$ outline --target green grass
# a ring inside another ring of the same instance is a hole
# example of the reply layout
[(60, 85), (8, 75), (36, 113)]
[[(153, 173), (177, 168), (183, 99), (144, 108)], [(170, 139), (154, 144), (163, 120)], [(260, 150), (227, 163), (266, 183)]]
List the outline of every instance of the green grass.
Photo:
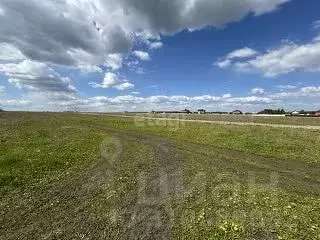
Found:
[(34, 114), (18, 114), (2, 113), (0, 116), (0, 122), (1, 126), (0, 131), (0, 188), (5, 187), (24, 186), (47, 178), (54, 177), (61, 173), (77, 167), (84, 167), (99, 156), (98, 147), (105, 134), (98, 132), (87, 131), (88, 129), (70, 125), (65, 125), (48, 115), (43, 115), (40, 117)]
[(175, 239), (320, 239), (320, 135), (318, 130), (282, 129), (264, 127), (220, 125), (193, 123), (180, 124), (154, 120), (136, 122), (132, 119), (74, 114), (42, 113), (0, 113), (0, 173), (2, 197), (0, 201), (0, 235), (5, 239), (109, 239), (148, 238), (157, 239), (164, 236)]
[(152, 113), (146, 114), (140, 114), (128, 113), (124, 114), (122, 113), (118, 113), (121, 114), (131, 116), (151, 117), (160, 118), (170, 118), (181, 119), (198, 120), (219, 121), (238, 122), (261, 123), (273, 124), (294, 125), (301, 125), (316, 126), (320, 126), (320, 117), (312, 117), (276, 116), (271, 117), (269, 116), (265, 116), (243, 115), (229, 115), (221, 114), (223, 115), (206, 114), (202, 115), (194, 114), (150, 114)]
[(152, 120), (148, 119), (135, 121), (131, 119), (99, 116), (89, 116), (85, 117), (76, 115), (66, 115), (62, 117), (83, 124), (96, 125), (101, 127), (106, 126), (114, 128), (121, 129), (144, 132), (160, 136), (167, 137), (181, 141), (185, 141), (209, 145), (242, 151), (255, 153), (261, 155), (272, 157), (278, 157), (284, 159), (298, 159), (302, 161), (313, 163), (319, 163), (320, 159), (320, 136), (318, 130), (292, 129), (282, 129), (258, 126), (247, 126), (219, 125), (203, 123), (187, 123), (172, 121)]

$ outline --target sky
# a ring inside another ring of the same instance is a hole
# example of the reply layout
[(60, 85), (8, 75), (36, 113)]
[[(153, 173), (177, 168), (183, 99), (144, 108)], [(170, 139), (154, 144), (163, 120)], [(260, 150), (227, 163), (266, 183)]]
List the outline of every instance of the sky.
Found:
[(309, 110), (320, 110), (320, 2), (316, 0), (163, 0), (52, 0), (45, 1), (31, 0), (0, 0), (0, 108), (7, 110), (48, 111), (92, 111), (96, 112), (170, 110), (180, 110), (187, 108), (194, 110), (201, 108), (211, 111), (231, 111), (235, 109), (254, 112), (269, 108), (283, 108), (289, 111), (304, 109)]

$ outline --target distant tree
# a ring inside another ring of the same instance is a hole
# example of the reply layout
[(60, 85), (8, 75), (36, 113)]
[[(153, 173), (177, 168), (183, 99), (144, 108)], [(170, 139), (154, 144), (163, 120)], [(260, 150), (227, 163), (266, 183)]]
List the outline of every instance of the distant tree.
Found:
[(285, 114), (285, 110), (283, 109), (265, 109), (262, 111), (258, 113), (260, 114)]
[(4, 112), (4, 110), (0, 108), (0, 112)]

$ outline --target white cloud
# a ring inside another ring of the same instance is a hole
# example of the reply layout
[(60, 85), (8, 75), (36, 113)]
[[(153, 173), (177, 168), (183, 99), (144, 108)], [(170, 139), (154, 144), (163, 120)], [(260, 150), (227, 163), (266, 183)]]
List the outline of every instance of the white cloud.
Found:
[(69, 93), (75, 93), (76, 89), (70, 84), (70, 78), (62, 77), (51, 68), (44, 63), (41, 63), (28, 60), (25, 60), (19, 63), (14, 63), (0, 64), (0, 73), (4, 74), (8, 79), (9, 82), (13, 84), (17, 87), (26, 89), (30, 91), (50, 92)]
[(131, 92), (131, 94), (138, 95), (140, 95), (140, 92), (133, 91), (135, 92)]
[(139, 60), (135, 60), (137, 59), (129, 61), (128, 60), (125, 64), (129, 67), (129, 70), (138, 74), (144, 74), (145, 72), (145, 70), (140, 66), (139, 65)]
[(142, 51), (134, 51), (133, 54), (141, 60), (143, 61), (147, 61), (151, 60), (150, 55), (149, 57), (149, 53)]
[(291, 43), (287, 43), (280, 47), (276, 49), (270, 50), (265, 53), (260, 54), (252, 58), (244, 60), (240, 59), (235, 60), (231, 62), (228, 66), (233, 68), (238, 71), (247, 72), (260, 72), (266, 77), (276, 77), (280, 75), (286, 74), (297, 71), (316, 72), (320, 72), (320, 42), (311, 42), (313, 43), (304, 44), (300, 45)]
[(99, 66), (95, 65), (79, 65), (75, 68), (69, 68), (72, 69), (77, 69), (79, 70), (83, 73), (102, 73), (103, 71)]
[[(306, 109), (314, 109), (318, 110), (319, 106), (320, 92), (320, 86), (306, 86), (294, 91), (282, 92), (278, 92), (262, 96), (240, 96), (234, 97), (229, 94), (224, 94), (220, 96), (209, 95), (195, 96), (172, 96), (160, 95), (145, 97), (140, 97), (132, 95), (126, 95), (113, 97), (99, 96), (88, 98), (74, 97), (67, 95), (61, 96), (56, 93), (56, 98), (50, 97), (51, 101), (46, 101), (42, 98), (31, 97), (32, 101), (29, 99), (8, 100), (0, 101), (1, 106), (4, 106), (4, 103), (14, 105), (14, 104), (25, 103), (27, 109), (45, 109), (64, 110), (99, 111), (121, 111), (131, 109), (135, 105), (135, 109), (148, 111), (153, 110), (180, 110), (186, 108), (190, 108), (194, 110), (201, 108), (210, 108), (206, 110), (215, 110), (230, 111), (239, 108), (244, 111), (258, 111), (267, 108)], [(2, 107), (9, 110), (11, 107)]]
[(209, 95), (189, 97), (190, 96), (170, 96), (162, 95), (146, 97), (140, 97), (129, 95), (119, 96), (112, 98), (102, 96), (91, 98), (86, 101), (82, 102), (82, 104), (93, 105), (91, 104), (102, 106), (102, 105), (110, 107), (110, 106), (120, 106), (125, 109), (127, 109), (134, 104), (138, 109), (146, 109), (149, 111), (153, 109), (172, 110), (181, 110), (187, 106), (196, 109), (203, 106), (203, 104), (211, 104), (209, 103), (219, 104), (216, 106), (228, 106), (232, 108), (236, 106), (242, 105), (251, 106), (256, 106), (255, 105), (259, 107), (267, 105), (278, 102), (280, 100), (274, 100), (267, 97), (257, 97), (255, 96), (234, 98), (230, 97), (226, 98), (219, 96), (215, 96)]
[(25, 59), (24, 55), (21, 53), (22, 52), (13, 46), (13, 45), (5, 43), (0, 43), (0, 60), (5, 61), (19, 61)]
[(151, 42), (149, 45), (150, 48), (153, 49), (158, 49), (163, 47), (163, 43), (161, 42)]
[(315, 42), (319, 42), (320, 40), (320, 35), (313, 38), (314, 43)]
[(232, 62), (228, 59), (224, 59), (226, 60), (219, 61), (214, 64), (220, 68), (225, 69), (229, 67), (230, 67)]
[(114, 88), (118, 89), (119, 90), (125, 90), (130, 89), (135, 87), (135, 85), (131, 83), (127, 82), (125, 82), (114, 86)]
[(94, 88), (114, 88), (118, 90), (124, 90), (132, 88), (134, 88), (134, 84), (128, 82), (128, 80), (119, 78), (120, 77), (116, 74), (112, 72), (106, 72), (102, 83), (101, 84), (94, 82), (90, 82), (89, 84)]
[(6, 88), (5, 86), (1, 86), (0, 84), (0, 93), (4, 93)]
[(283, 89), (281, 90), (288, 89), (288, 90), (291, 89), (296, 89), (297, 87), (298, 86), (290, 85), (277, 85), (276, 88)]
[(109, 88), (115, 85), (120, 83), (121, 81), (118, 76), (114, 73), (110, 72), (106, 72), (102, 83), (100, 84), (93, 82), (89, 83), (95, 88)]
[[(218, 27), (241, 19), (251, 13), (258, 15), (275, 10), (282, 4), (290, 0), (263, 0), (259, 1), (251, 0), (242, 1), (226, 0), (222, 4), (220, 0), (188, 0), (184, 1), (178, 0), (166, 0), (162, 1), (154, 0), (135, 1), (129, 0), (97, 0), (93, 1), (83, 0), (62, 0), (56, 1), (16, 0), (1, 2), (0, 43), (13, 43), (15, 48), (22, 52), (26, 57), (36, 61), (53, 63), (70, 66), (87, 65), (100, 65), (105, 63), (108, 55), (116, 53), (128, 53), (134, 41), (134, 33), (141, 32), (147, 32), (153, 35), (162, 34), (166, 35), (176, 33), (186, 29), (199, 29), (209, 26)], [(160, 43), (153, 46), (159, 47)]]
[(226, 58), (232, 60), (230, 59), (240, 58), (244, 58), (251, 57), (257, 54), (258, 53), (254, 50), (250, 48), (246, 47), (246, 48), (239, 49), (232, 52), (228, 54)]
[(27, 105), (32, 103), (32, 102), (28, 100), (23, 100), (12, 99), (8, 100), (1, 100), (0, 102), (0, 106), (3, 107), (21, 107), (23, 105)]
[(264, 94), (265, 90), (264, 92), (264, 89), (260, 88), (253, 88), (252, 90), (251, 88), (251, 93), (256, 94)]
[(268, 97), (263, 97), (251, 96), (247, 96), (249, 97), (244, 97), (234, 98), (226, 99), (227, 104), (228, 103), (245, 104), (268, 104), (274, 102), (274, 100)]
[(258, 54), (259, 53), (254, 50), (250, 48), (246, 47), (241, 49), (240, 49), (230, 52), (232, 53), (227, 54), (227, 56), (221, 60), (217, 61), (214, 65), (218, 66), (220, 68), (225, 69), (231, 66), (232, 64), (232, 60), (246, 58), (254, 56)]
[(108, 54), (108, 56), (106, 62), (106, 66), (112, 70), (115, 71), (121, 69), (123, 64), (123, 58), (122, 54)]
[(313, 98), (316, 97), (320, 97), (320, 86), (307, 86), (299, 89), (297, 91), (283, 92), (271, 94), (270, 97), (274, 98), (275, 99), (294, 98), (305, 97)]
[(222, 97), (222, 98), (227, 99), (227, 98), (231, 98), (232, 96), (229, 92), (228, 94), (224, 94)]
[(310, 86), (308, 87), (302, 87), (301, 90), (302, 93), (311, 94), (320, 94), (320, 86)]
[(141, 42), (151, 49), (158, 49), (162, 47), (163, 45), (164, 44), (160, 41), (161, 39), (160, 35), (156, 33), (153, 34), (147, 31), (142, 31), (144, 32), (140, 32), (136, 33), (136, 37), (139, 39), (137, 40)]
[(4, 10), (1, 6), (0, 4), (0, 16), (4, 16), (5, 15), (5, 11)]
[(312, 24), (313, 29), (319, 29), (320, 27), (320, 20), (316, 20), (318, 21), (314, 21)]

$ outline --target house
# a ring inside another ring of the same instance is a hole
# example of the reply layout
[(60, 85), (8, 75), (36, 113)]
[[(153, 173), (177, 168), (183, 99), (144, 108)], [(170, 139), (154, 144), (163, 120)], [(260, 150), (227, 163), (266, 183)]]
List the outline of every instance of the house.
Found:
[(242, 115), (243, 113), (243, 112), (239, 110), (235, 110), (230, 114), (237, 115)]
[(289, 115), (294, 116), (299, 116), (300, 114), (300, 112), (296, 110), (290, 113), (292, 114)]
[(207, 111), (203, 109), (199, 109), (197, 112), (199, 113), (197, 114), (205, 114), (206, 112)]
[(320, 117), (320, 110), (316, 112), (314, 116), (316, 117)]

